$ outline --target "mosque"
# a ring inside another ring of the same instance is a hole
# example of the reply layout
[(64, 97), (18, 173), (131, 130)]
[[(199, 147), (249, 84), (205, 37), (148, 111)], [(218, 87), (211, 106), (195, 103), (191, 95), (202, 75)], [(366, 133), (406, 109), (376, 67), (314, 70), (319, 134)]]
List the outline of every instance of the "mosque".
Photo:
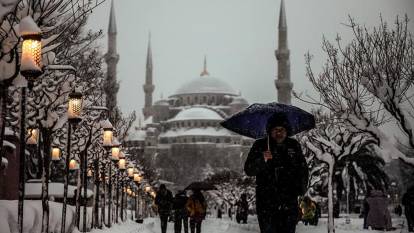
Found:
[[(246, 108), (250, 104), (233, 87), (220, 78), (211, 75), (208, 71), (206, 57), (204, 61), (204, 68), (198, 77), (191, 78), (167, 98), (158, 100), (153, 103), (153, 92), (155, 88), (153, 81), (153, 70), (151, 45), (149, 40), (147, 51), (145, 82), (143, 88), (145, 95), (145, 105), (143, 109), (144, 121), (131, 128), (124, 143), (124, 147), (135, 156), (147, 158), (157, 170), (163, 179), (174, 183), (179, 189), (194, 181), (201, 180), (218, 171), (226, 169), (242, 171), (243, 164), (253, 140), (231, 132), (221, 127), (219, 123), (228, 117)], [(291, 92), (293, 85), (290, 80), (289, 50), (287, 46), (287, 27), (284, 0), (281, 0), (278, 31), (278, 47), (275, 52), (278, 69), (277, 79), (274, 80), (278, 96), (278, 102), (290, 105), (291, 97)], [(108, 52), (106, 56), (113, 59), (107, 59), (108, 71), (107, 77), (116, 80), (116, 64), (118, 60), (118, 54), (116, 54), (116, 28), (114, 7), (112, 3), (108, 33)]]

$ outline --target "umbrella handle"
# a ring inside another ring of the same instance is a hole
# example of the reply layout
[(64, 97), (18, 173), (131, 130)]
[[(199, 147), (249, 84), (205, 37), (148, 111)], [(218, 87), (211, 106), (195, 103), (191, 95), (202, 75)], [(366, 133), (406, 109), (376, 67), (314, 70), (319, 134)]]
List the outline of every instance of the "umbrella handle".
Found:
[(268, 134), (267, 141), (267, 150), (270, 151), (270, 141), (269, 143), (270, 139), (269, 135)]

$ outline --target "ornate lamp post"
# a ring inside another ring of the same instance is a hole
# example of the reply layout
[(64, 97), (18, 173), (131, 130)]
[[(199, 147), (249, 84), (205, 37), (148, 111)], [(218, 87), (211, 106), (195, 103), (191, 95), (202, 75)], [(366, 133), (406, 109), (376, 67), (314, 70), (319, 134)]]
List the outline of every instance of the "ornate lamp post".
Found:
[(71, 133), (72, 127), (81, 121), (82, 105), (82, 94), (78, 92), (73, 91), (73, 92), (69, 94), (68, 107), (67, 113), (68, 121), (68, 132), (67, 141), (66, 160), (66, 164), (64, 180), (64, 193), (62, 213), (61, 233), (65, 233), (66, 215), (67, 199), (69, 171), (70, 167), (69, 160), (70, 156), (71, 142)]
[[(109, 120), (105, 120), (102, 124), (103, 130), (104, 130), (103, 137), (103, 146), (109, 154), (110, 158), (112, 158), (112, 150), (111, 150), (113, 142), (113, 127)], [(111, 162), (109, 162), (109, 202), (108, 221), (108, 226), (111, 227), (111, 223), (110, 219), (111, 215), (110, 208), (111, 210), (111, 200), (112, 196), (111, 191), (112, 193), (111, 186), (111, 171), (112, 169)], [(105, 217), (104, 210), (103, 212), (102, 219), (106, 218)]]
[[(19, 27), (20, 34), (23, 40), (22, 47), (22, 53), (20, 67), (20, 74), (26, 78), (29, 81), (28, 86), (30, 90), (33, 85), (33, 81), (43, 73), (41, 59), (41, 30), (29, 15), (21, 20)], [(20, 145), (19, 152), (20, 150), (19, 161), (19, 191), (18, 214), (18, 224), (19, 232), (23, 232), (23, 215), (24, 197), (25, 189), (24, 191), (25, 175), (25, 157), (26, 143), (25, 139), (26, 133), (25, 127), (26, 113), (26, 88), (24, 85), (21, 90), (21, 105), (20, 112), (21, 110), (20, 122)]]

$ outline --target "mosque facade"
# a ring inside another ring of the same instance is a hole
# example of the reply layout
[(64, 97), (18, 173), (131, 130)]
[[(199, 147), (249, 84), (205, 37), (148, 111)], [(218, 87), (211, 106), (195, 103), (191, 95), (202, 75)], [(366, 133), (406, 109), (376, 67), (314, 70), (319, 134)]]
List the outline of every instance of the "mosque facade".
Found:
[[(143, 109), (144, 123), (140, 122), (131, 128), (124, 144), (128, 151), (134, 151), (135, 156), (141, 156), (151, 163), (157, 170), (163, 180), (173, 182), (177, 188), (182, 188), (194, 181), (201, 180), (216, 172), (228, 169), (242, 171), (244, 161), (253, 142), (251, 138), (244, 137), (224, 129), (219, 123), (228, 117), (246, 108), (250, 104), (233, 87), (221, 79), (208, 73), (206, 57), (204, 61), (204, 68), (199, 76), (191, 79), (166, 98), (153, 102), (152, 94), (155, 88), (152, 75), (153, 67), (150, 39), (148, 43), (145, 82), (143, 89), (145, 96), (145, 104)], [(284, 1), (282, 0), (280, 5), (279, 22), (279, 45), (275, 52), (278, 69), (277, 78), (274, 82), (277, 90), (278, 101), (281, 103), (290, 104), (292, 84), (290, 80), (289, 51), (287, 44), (287, 32), (286, 15), (284, 7)]]

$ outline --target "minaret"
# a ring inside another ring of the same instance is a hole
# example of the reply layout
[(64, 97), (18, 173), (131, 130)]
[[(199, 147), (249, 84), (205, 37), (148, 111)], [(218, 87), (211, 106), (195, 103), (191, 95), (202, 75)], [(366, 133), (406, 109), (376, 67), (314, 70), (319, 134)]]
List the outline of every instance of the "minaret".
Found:
[(143, 110), (144, 119), (146, 119), (150, 116), (152, 115), (152, 95), (155, 88), (153, 84), (153, 67), (152, 60), (151, 39), (151, 34), (149, 34), (149, 38), (148, 42), (147, 53), (146, 67), (145, 84), (143, 85), (143, 89), (145, 93), (145, 104)]
[[(105, 60), (107, 64), (107, 70), (105, 87), (104, 87), (106, 95), (106, 105), (108, 109), (109, 113), (113, 113), (117, 105), (117, 93), (119, 89), (119, 85), (117, 81), (116, 74), (116, 70), (117, 64), (119, 60), (119, 55), (117, 54), (117, 50), (116, 46), (117, 44), (116, 39), (117, 33), (115, 17), (115, 13), (114, 4), (113, 0), (112, 0), (111, 5), (109, 22), (108, 31), (108, 50), (105, 56)], [(110, 114), (110, 119), (113, 123), (113, 119), (114, 115)]]
[(293, 87), (293, 83), (291, 83), (290, 76), (290, 59), (289, 61), (290, 52), (288, 48), (287, 33), (287, 26), (285, 8), (284, 0), (281, 0), (279, 19), (279, 23), (278, 30), (279, 28), (278, 43), (278, 48), (275, 52), (277, 63), (278, 72), (277, 76), (277, 80), (275, 80), (275, 84), (277, 89), (278, 97), (278, 102), (285, 104), (291, 104), (291, 92)]
[(205, 76), (209, 76), (209, 72), (207, 71), (207, 67), (206, 54), (204, 57), (204, 66), (203, 70), (200, 75), (201, 77)]

